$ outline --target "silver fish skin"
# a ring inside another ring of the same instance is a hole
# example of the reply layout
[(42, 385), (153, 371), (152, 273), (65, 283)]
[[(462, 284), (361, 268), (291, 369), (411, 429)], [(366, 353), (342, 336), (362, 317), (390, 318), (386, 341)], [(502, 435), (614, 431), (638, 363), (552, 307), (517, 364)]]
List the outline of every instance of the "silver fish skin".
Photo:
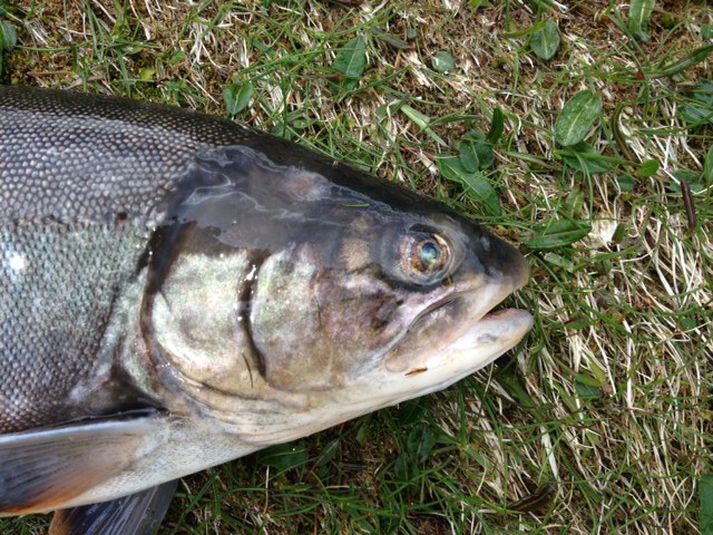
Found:
[[(527, 311), (491, 309), (527, 282), (526, 262), (516, 249), (444, 205), (325, 158), (294, 143), (217, 118), (178, 109), (113, 98), (25, 88), (0, 87), (0, 516), (60, 510), (51, 533), (151, 533), (166, 510), (175, 479), (268, 446), (301, 437), (382, 407), (441, 389), (491, 362), (519, 342), (533, 323)], [(86, 505), (105, 501), (104, 509)]]

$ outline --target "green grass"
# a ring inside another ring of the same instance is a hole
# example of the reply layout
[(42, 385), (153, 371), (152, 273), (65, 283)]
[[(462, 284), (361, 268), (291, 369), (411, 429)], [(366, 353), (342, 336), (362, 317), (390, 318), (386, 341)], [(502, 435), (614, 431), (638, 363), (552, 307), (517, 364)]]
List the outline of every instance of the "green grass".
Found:
[[(707, 153), (712, 148), (711, 97), (707, 105), (692, 90), (711, 77), (711, 58), (696, 63), (690, 53), (711, 41), (713, 14), (703, 1), (658, 2), (648, 26), (648, 42), (630, 31), (627, 2), (492, 1), (495, 6), (475, 9), (472, 2), (367, 2), (354, 6), (319, 1), (203, 2), (180, 8), (161, 7), (159, 2), (77, 3), (39, 0), (9, 11), (3, 19), (18, 29), (17, 47), (5, 58), (11, 83), (123, 95), (227, 115), (222, 92), (232, 84), (253, 86), (252, 98), (235, 118), (291, 139), (444, 201), (484, 223), (528, 252), (532, 283), (512, 300), (535, 314), (535, 327), (519, 347), (494, 365), (444, 392), (372, 414), (290, 445), (252, 456), (184, 479), (161, 534), (264, 533), (699, 533), (698, 481), (713, 470), (713, 224), (713, 177), (703, 172)], [(469, 130), (487, 131), (496, 108), (505, 114), (505, 130), (495, 149), (495, 165), (470, 179), (495, 190), (498, 209), (462, 184), (438, 175), (438, 156), (458, 153), (458, 143)], [(586, 139), (590, 149), (557, 147), (554, 124), (566, 101), (588, 88), (604, 103)], [(553, 60), (540, 60), (528, 46), (529, 29), (546, 18), (557, 22), (562, 42)], [(334, 68), (335, 56), (358, 35), (365, 40), (367, 62), (363, 72), (347, 79)], [(1, 533), (42, 533), (47, 516), (0, 521)], [(456, 66), (450, 73), (437, 71), (431, 61), (442, 50), (452, 54)], [(581, 240), (552, 233), (558, 224), (566, 231), (584, 231)], [(691, 203), (684, 201), (682, 181), (690, 185)]]

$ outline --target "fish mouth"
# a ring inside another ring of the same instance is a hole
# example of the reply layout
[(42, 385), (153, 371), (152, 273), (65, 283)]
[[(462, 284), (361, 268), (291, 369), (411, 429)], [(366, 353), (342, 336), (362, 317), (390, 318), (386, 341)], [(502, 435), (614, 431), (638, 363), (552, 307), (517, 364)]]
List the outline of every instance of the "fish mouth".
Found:
[(403, 373), (406, 377), (425, 376), (439, 386), (445, 382), (449, 384), (485, 366), (518, 344), (532, 327), (533, 319), (529, 312), (515, 308), (497, 308), (500, 303), (524, 285), (525, 280), (504, 280), (475, 288), (466, 288), (458, 290), (433, 303), (422, 311), (411, 325), (409, 336), (386, 361), (386, 368), (392, 372)]

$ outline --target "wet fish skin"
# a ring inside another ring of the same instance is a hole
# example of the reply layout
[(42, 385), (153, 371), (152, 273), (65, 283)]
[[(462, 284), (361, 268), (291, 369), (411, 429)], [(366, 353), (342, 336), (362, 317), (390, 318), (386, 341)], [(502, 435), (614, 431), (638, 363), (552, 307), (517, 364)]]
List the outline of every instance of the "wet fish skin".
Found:
[[(0, 465), (16, 467), (0, 471), (0, 514), (51, 510), (118, 498), (273, 444), (302, 436), (364, 413), (444, 387), (492, 360), (519, 340), (531, 325), (529, 315), (516, 310), (483, 317), (495, 304), (527, 281), (526, 264), (516, 250), (446, 207), (394, 185), (330, 161), (292, 143), (223, 120), (177, 109), (69, 93), (4, 87), (0, 89), (0, 399)], [(81, 466), (86, 456), (96, 458), (87, 474), (63, 486), (64, 467)], [(20, 466), (38, 467), (53, 476), (36, 485), (33, 472), (21, 474)], [(437, 262), (449, 257), (438, 273), (426, 265)], [(138, 501), (115, 501), (117, 508)], [(41, 464), (29, 452), (45, 455)]]

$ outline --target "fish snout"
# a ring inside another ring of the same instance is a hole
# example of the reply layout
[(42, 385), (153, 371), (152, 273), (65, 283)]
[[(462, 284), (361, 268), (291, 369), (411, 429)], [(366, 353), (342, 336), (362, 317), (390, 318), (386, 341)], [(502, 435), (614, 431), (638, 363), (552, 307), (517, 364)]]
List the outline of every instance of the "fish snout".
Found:
[(529, 277), (529, 269), (526, 259), (517, 248), (502, 240), (486, 232), (482, 232), (480, 235), (471, 239), (471, 250), (482, 265), (486, 274), (495, 278), (503, 279), (511, 292), (518, 290), (527, 284)]

